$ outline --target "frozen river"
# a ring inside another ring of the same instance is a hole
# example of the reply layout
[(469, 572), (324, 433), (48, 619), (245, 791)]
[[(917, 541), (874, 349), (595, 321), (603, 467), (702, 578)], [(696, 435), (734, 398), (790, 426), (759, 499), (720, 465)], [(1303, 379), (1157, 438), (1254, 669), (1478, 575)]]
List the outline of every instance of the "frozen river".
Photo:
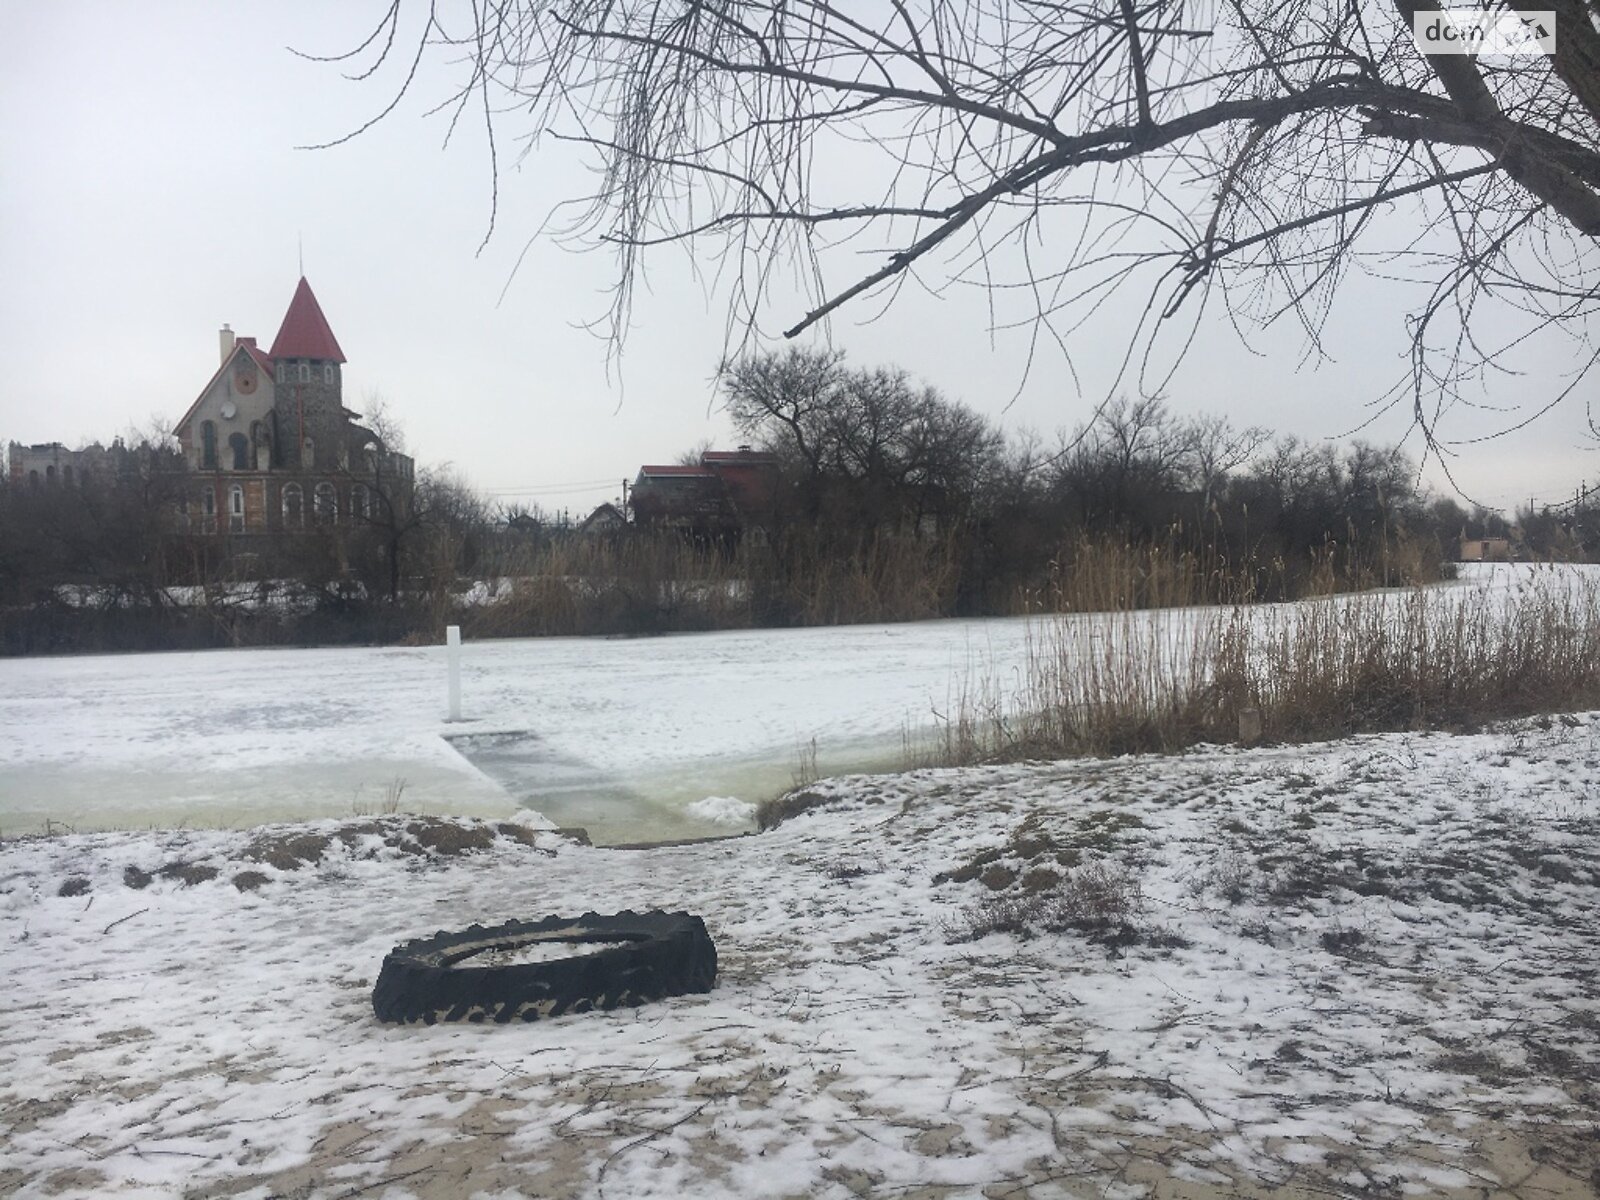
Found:
[(243, 826), (273, 821), (380, 811), (398, 789), (401, 810), (504, 817), (528, 807), (563, 825), (584, 825), (598, 841), (625, 841), (731, 832), (730, 814), (787, 788), (813, 750), (824, 774), (898, 767), (907, 730), (926, 730), (968, 683), (1011, 674), (1025, 657), (1029, 624), (1014, 619), (720, 633), (633, 639), (531, 639), (468, 643), (463, 654), (463, 721), (447, 722), (445, 648), (278, 649), (0, 660), (0, 834), (38, 832), (54, 821), (78, 830), (173, 826)]
[[(630, 639), (523, 639), (471, 643), (463, 649), (463, 721), (449, 723), (444, 647), (249, 650), (0, 660), (0, 835), (42, 831), (52, 820), (77, 830), (230, 825), (379, 812), (396, 792), (401, 810), (500, 817), (532, 808), (559, 824), (587, 827), (597, 842), (641, 841), (724, 833), (748, 827), (748, 806), (788, 789), (811, 754), (821, 774), (894, 769), (904, 762), (904, 737), (921, 738), (972, 689), (1014, 697), (1033, 638), (1048, 641), (1046, 626), (1022, 618), (733, 632)], [(1531, 586), (1595, 588), (1600, 569), (1485, 565), (1464, 568), (1456, 597), (1511, 601)], [(1180, 654), (1190, 616), (1175, 609), (1160, 617), (1166, 641)], [(1270, 621), (1271, 607), (1251, 611)]]

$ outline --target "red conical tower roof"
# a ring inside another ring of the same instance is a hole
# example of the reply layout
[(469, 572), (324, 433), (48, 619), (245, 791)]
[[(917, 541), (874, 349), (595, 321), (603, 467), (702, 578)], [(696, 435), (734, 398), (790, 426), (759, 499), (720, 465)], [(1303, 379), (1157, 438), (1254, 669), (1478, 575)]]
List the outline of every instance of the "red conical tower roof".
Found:
[(271, 358), (330, 360), (341, 364), (347, 361), (306, 279), (302, 276), (270, 351)]

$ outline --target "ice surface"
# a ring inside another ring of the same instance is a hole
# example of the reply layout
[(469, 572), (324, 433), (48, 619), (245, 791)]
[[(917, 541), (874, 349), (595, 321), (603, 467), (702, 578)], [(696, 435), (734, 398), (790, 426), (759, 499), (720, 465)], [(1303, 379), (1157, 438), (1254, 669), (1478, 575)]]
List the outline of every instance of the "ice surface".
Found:
[(755, 806), (735, 797), (711, 796), (689, 804), (687, 811), (697, 819), (720, 825), (739, 827), (747, 826), (755, 819)]
[[(444, 647), (284, 649), (0, 660), (0, 833), (39, 832), (51, 821), (76, 830), (245, 826), (271, 821), (401, 810), (503, 817), (530, 807), (562, 826), (584, 826), (602, 843), (728, 833), (732, 807), (704, 808), (708, 796), (751, 805), (789, 788), (802, 774), (897, 769), (909, 736), (914, 743), (974, 689), (1011, 695), (1043, 627), (1020, 618), (734, 632), (631, 639), (529, 639), (469, 643), (463, 652), (463, 722), (448, 723)], [(1527, 583), (1532, 567), (1487, 564), (1464, 568), (1458, 591), (1508, 592)], [(1188, 616), (1175, 611), (1150, 615), (1181, 645)]]
[(404, 810), (502, 816), (528, 806), (564, 825), (588, 826), (598, 841), (727, 832), (725, 807), (712, 820), (691, 816), (688, 805), (716, 795), (751, 804), (786, 789), (813, 748), (818, 769), (828, 773), (898, 766), (905, 732), (925, 727), (969, 677), (1013, 668), (1025, 651), (1028, 623), (1017, 619), (706, 634), (633, 639), (533, 639), (467, 643), (463, 665), (463, 722), (448, 723), (444, 647), (250, 650), (6, 660), (0, 670), (0, 833), (39, 831), (50, 820), (79, 830), (178, 826), (224, 827), (383, 810), (396, 788)]

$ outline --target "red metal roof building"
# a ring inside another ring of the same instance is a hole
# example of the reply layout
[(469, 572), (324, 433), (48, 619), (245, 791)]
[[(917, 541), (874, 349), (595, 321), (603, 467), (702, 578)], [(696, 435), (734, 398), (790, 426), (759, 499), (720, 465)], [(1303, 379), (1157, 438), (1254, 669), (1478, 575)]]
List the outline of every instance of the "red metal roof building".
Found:
[(736, 540), (743, 530), (762, 521), (773, 501), (779, 465), (774, 455), (742, 447), (735, 451), (705, 451), (698, 464), (642, 465), (635, 481), (630, 503), (637, 524), (658, 527), (677, 527), (687, 535), (708, 540)]

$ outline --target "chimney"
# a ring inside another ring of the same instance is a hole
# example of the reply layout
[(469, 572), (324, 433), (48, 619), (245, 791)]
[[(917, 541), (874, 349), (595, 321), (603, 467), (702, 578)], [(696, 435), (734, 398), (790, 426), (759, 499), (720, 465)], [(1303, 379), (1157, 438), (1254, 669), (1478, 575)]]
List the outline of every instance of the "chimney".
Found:
[(219, 332), (220, 359), (222, 363), (226, 362), (234, 349), (235, 341), (235, 336), (229, 324), (225, 323)]

